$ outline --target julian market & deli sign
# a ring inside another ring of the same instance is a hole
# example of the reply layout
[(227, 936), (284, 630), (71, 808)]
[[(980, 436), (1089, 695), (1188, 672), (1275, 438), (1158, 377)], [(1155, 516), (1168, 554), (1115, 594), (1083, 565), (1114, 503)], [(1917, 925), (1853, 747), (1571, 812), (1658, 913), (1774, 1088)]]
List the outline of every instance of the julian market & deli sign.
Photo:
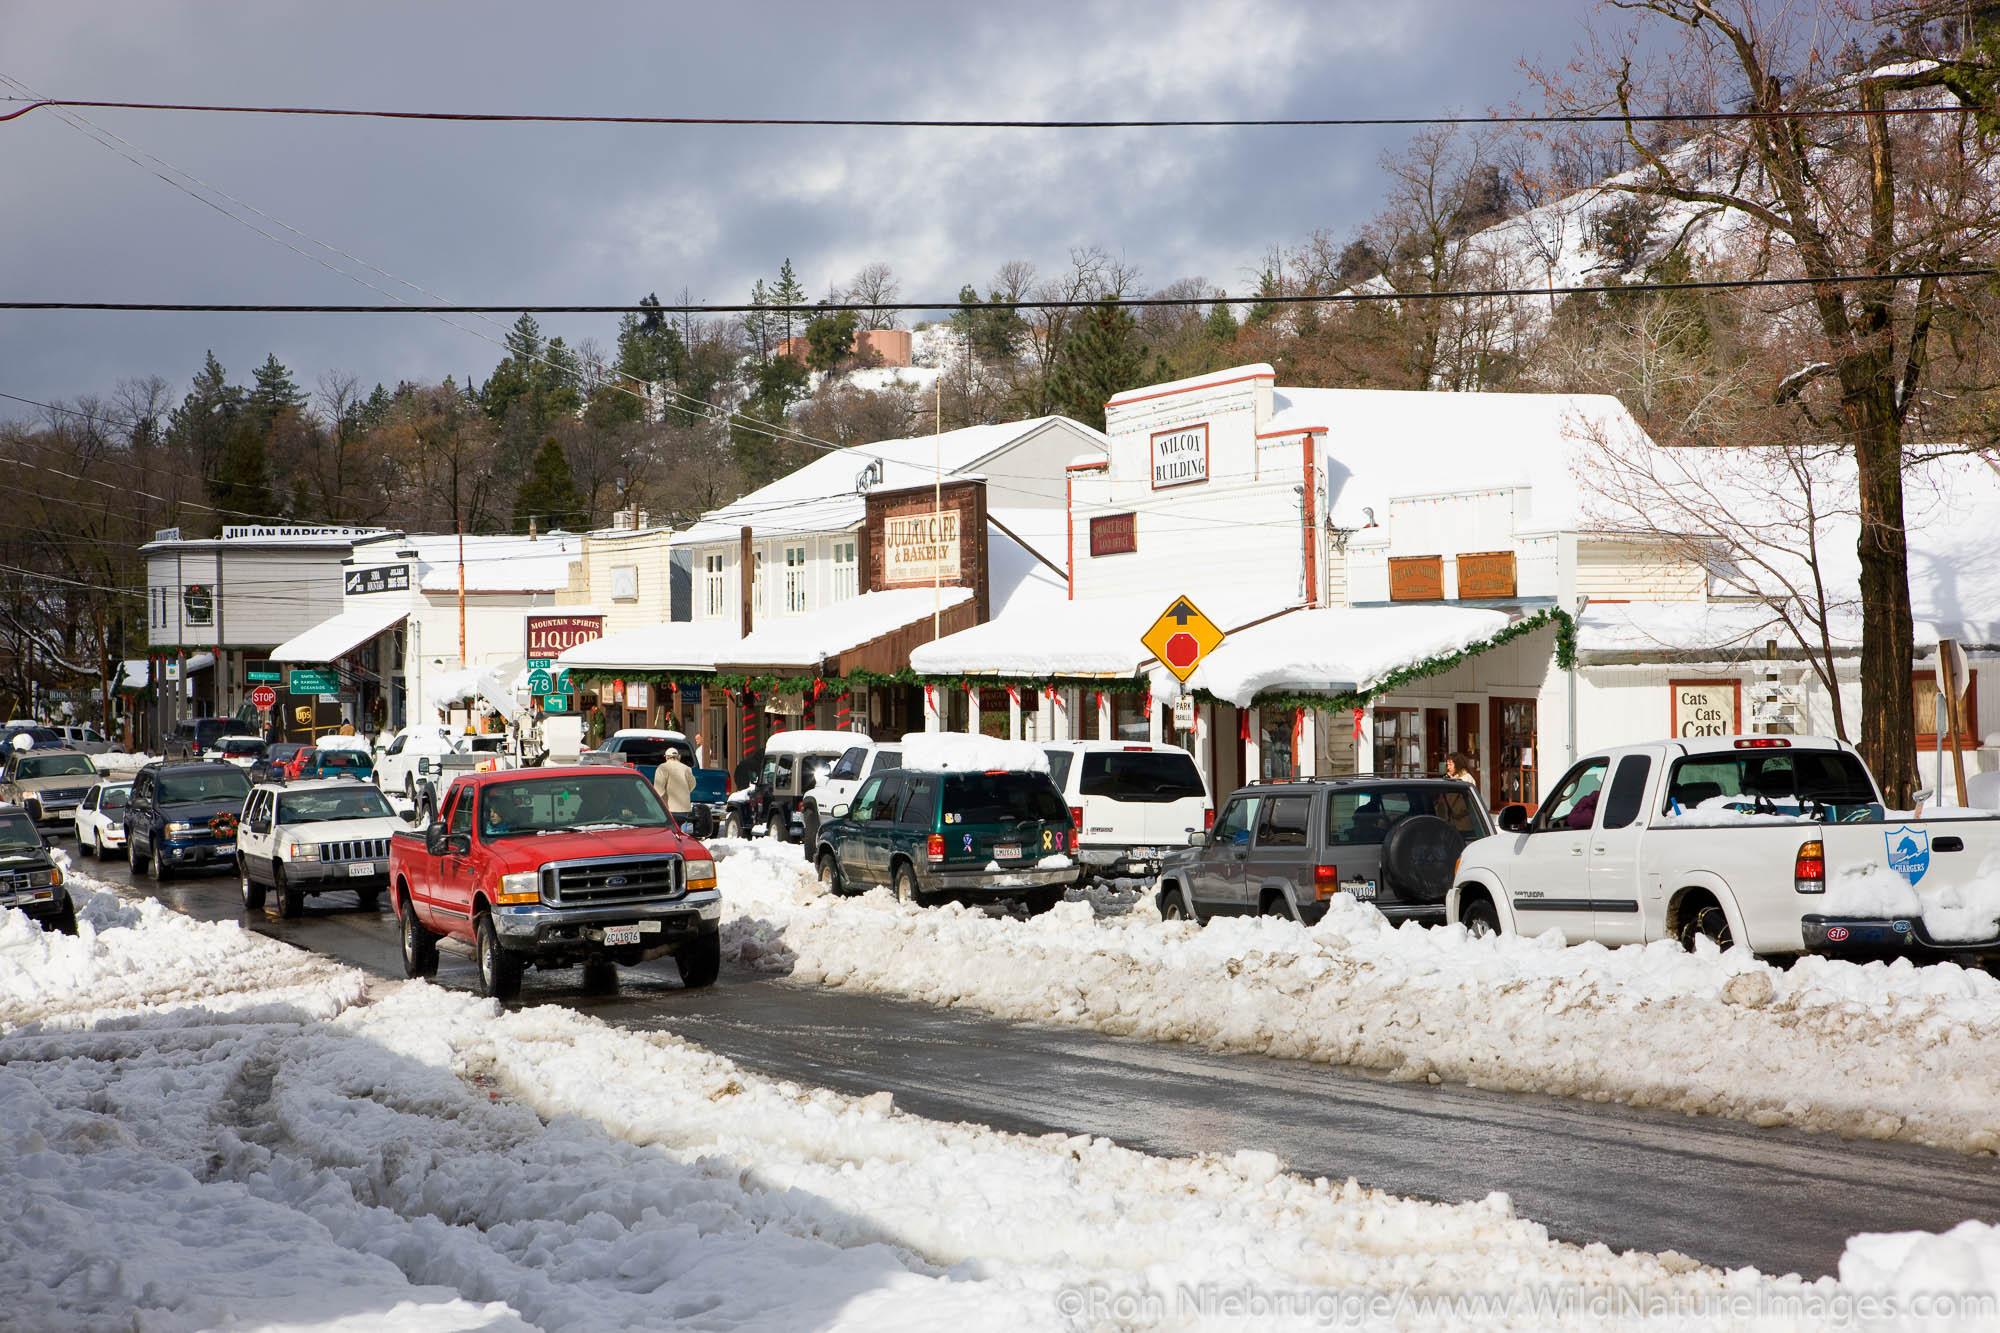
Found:
[(526, 619), (527, 657), (531, 659), (553, 659), (567, 649), (602, 638), (604, 617), (600, 615), (528, 615)]

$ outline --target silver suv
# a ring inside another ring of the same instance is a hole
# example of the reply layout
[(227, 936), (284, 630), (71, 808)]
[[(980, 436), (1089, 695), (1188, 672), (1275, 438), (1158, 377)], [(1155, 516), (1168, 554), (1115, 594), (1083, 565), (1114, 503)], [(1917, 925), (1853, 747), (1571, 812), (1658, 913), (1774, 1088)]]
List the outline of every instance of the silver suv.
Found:
[(1342, 891), (1373, 905), (1391, 920), (1441, 924), (1457, 858), (1465, 844), (1493, 831), (1475, 789), (1458, 780), (1352, 775), (1255, 783), (1232, 794), (1207, 832), (1190, 836), (1190, 846), (1167, 857), (1159, 879), (1158, 902), (1163, 918), (1202, 920), (1214, 915), (1274, 915), (1312, 924), (1325, 914), (1330, 898)]

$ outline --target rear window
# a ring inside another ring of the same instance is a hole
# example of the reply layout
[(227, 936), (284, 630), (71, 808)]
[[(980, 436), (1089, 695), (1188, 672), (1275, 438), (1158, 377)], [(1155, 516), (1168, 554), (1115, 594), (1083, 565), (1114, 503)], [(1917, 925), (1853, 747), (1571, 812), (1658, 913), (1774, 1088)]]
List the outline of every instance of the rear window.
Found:
[(1009, 823), (1023, 821), (1068, 821), (1068, 811), (1060, 795), (1043, 775), (1018, 772), (950, 774), (945, 777), (943, 808), (947, 822), (970, 824)]
[(1082, 794), (1135, 802), (1165, 802), (1206, 796), (1203, 784), (1190, 755), (1174, 751), (1090, 751), (1083, 754), (1079, 788)]
[(1760, 797), (1773, 804), (1799, 805), (1808, 802), (1826, 806), (1872, 806), (1877, 800), (1867, 771), (1855, 754), (1840, 750), (1759, 749), (1688, 756), (1675, 763), (1668, 782), (1666, 811), (1688, 810), (1721, 795), (1755, 803)]
[(1487, 830), (1468, 787), (1440, 786), (1379, 787), (1330, 791), (1327, 800), (1328, 843), (1337, 846), (1369, 846), (1381, 844), (1394, 824), (1413, 815), (1435, 815), (1468, 837), (1484, 836)]
[(322, 768), (363, 768), (371, 766), (368, 756), (358, 751), (347, 750), (318, 751), (317, 760), (318, 766)]

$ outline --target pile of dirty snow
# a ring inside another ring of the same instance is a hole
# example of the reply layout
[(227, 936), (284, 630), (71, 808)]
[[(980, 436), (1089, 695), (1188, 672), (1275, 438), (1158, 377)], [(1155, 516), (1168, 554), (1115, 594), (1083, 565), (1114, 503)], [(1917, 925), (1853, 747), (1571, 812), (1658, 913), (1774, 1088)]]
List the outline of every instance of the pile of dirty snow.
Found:
[(737, 962), (804, 980), (1132, 1036), (1392, 1071), (1400, 1077), (1622, 1102), (1865, 1137), (1902, 1139), (1982, 1152), (2000, 1151), (2000, 982), (1983, 972), (1946, 965), (1858, 964), (1808, 957), (1781, 971), (1739, 950), (1722, 955), (1704, 940), (1692, 955), (1670, 941), (1611, 950), (1594, 942), (1567, 948), (1559, 935), (1472, 938), (1459, 928), (1392, 927), (1378, 912), (1341, 894), (1314, 928), (1270, 918), (1217, 918), (1206, 927), (1161, 921), (1153, 910), (1099, 917), (1088, 902), (1070, 901), (1027, 921), (952, 905), (928, 909), (896, 904), (881, 891), (854, 899), (826, 896), (792, 846), (715, 842), (725, 904), (724, 951)]

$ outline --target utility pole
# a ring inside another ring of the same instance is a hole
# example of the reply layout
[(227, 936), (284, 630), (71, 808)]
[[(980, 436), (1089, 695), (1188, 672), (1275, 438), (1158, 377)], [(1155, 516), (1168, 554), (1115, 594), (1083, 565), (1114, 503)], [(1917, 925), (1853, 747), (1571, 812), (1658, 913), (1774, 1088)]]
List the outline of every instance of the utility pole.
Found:
[(934, 511), (932, 537), (934, 587), (933, 642), (941, 637), (941, 560), (939, 556), (942, 539), (943, 520), (941, 494), (942, 469), (941, 460), (941, 393), (943, 377), (941, 372), (934, 383)]
[(466, 604), (463, 520), (462, 516), (457, 519), (458, 587), (457, 597), (458, 605), (460, 663), (461, 669), (468, 665), (467, 648)]

